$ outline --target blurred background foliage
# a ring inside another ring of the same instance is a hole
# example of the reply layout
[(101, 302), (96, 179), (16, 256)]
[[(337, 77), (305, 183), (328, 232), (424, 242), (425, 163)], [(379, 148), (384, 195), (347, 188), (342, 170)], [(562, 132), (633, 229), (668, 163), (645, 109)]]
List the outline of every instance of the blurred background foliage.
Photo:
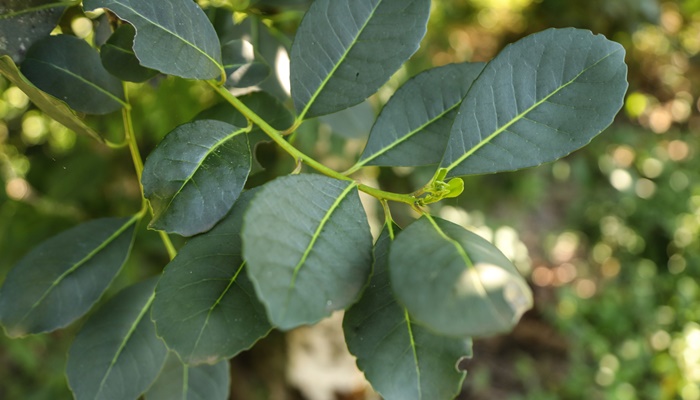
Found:
[[(541, 0), (434, 0), (428, 34), (419, 51), (368, 104), (341, 116), (307, 122), (292, 138), (297, 146), (338, 170), (347, 169), (360, 154), (372, 118), (400, 84), (423, 69), (455, 62), (490, 60), (506, 44), (548, 27), (583, 27), (622, 43), (627, 51), (630, 87), (623, 110), (614, 125), (583, 149), (557, 162), (524, 171), (466, 178), (464, 195), (434, 207), (439, 215), (473, 229), (500, 247), (531, 281), (537, 302), (512, 334), (475, 341), (475, 358), (465, 364), (469, 372), (461, 399), (667, 399), (700, 400), (700, 158), (697, 151), (700, 126), (700, 0), (601, 0), (579, 1)], [(109, 149), (66, 129), (38, 111), (21, 91), (0, 79), (0, 280), (18, 259), (39, 242), (84, 220), (111, 215), (128, 215), (139, 208), (139, 189), (127, 151)], [(309, 1), (235, 0), (200, 0), (223, 37), (237, 37), (243, 31), (259, 42), (259, 51), (278, 68), (275, 75), (260, 87), (285, 100), (284, 50)], [(68, 345), (76, 327), (54, 333), (12, 341), (0, 335), (0, 399), (70, 399), (62, 372)], [(167, 132), (219, 101), (208, 88), (196, 82), (160, 76), (143, 85), (130, 85), (136, 129), (143, 154), (147, 155)], [(255, 368), (255, 355), (267, 354), (281, 336), (275, 333), (256, 349), (237, 358), (240, 372), (251, 391), (234, 393), (233, 399), (278, 398), (268, 375), (284, 376), (283, 367)], [(156, 234), (142, 227), (133, 255), (111, 291), (159, 271), (168, 259)], [(432, 176), (431, 168), (366, 168), (357, 178), (396, 192), (410, 192), (421, 186)], [(257, 147), (257, 158), (266, 169), (250, 179), (253, 186), (294, 169), (294, 163), (272, 146), (263, 144)], [(66, 11), (59, 29), (99, 44), (100, 20), (90, 21), (77, 7)], [(119, 114), (87, 121), (99, 132), (117, 143), (123, 134)], [(394, 211), (399, 224), (407, 224), (412, 212), (398, 205)], [(250, 16), (229, 13), (248, 9)], [(256, 382), (268, 389), (254, 388)]]

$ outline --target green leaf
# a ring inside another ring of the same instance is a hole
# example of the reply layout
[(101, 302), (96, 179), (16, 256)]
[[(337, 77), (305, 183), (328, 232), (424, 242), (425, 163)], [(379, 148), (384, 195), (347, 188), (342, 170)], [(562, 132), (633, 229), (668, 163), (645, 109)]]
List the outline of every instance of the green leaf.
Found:
[(349, 139), (362, 139), (367, 137), (372, 126), (372, 122), (375, 117), (375, 113), (371, 105), (367, 100), (354, 106), (335, 113), (322, 116), (318, 119), (322, 122), (329, 125), (333, 133)]
[(98, 53), (85, 41), (76, 37), (67, 35), (59, 35), (48, 37), (36, 42), (30, 50), (21, 66), (22, 73), (35, 85), (40, 89), (64, 101), (74, 110), (91, 114), (105, 114), (121, 109), (125, 104), (122, 83), (106, 71), (102, 65)]
[(337, 310), (345, 308), (356, 300), (371, 271), (372, 240), (365, 213), (360, 202), (356, 183), (348, 181), (342, 181), (318, 175), (303, 174), (286, 176), (265, 184), (249, 207), (245, 216), (242, 234), (244, 257), (248, 264), (247, 272), (253, 283), (258, 296), (265, 305), (270, 321), (281, 329), (286, 330), (305, 324), (313, 324)]
[(229, 398), (229, 388), (230, 382), (228, 361), (222, 361), (214, 365), (203, 365), (195, 367), (189, 367), (182, 363), (174, 354), (170, 353), (157, 379), (145, 394), (145, 400), (171, 400), (175, 399), (188, 400), (225, 400)]
[(129, 24), (123, 24), (111, 35), (107, 41), (101, 48), (100, 54), (102, 63), (106, 70), (113, 75), (124, 81), (137, 82), (143, 82), (149, 80), (159, 73), (158, 71), (141, 66), (139, 61), (133, 51), (133, 45), (136, 32), (134, 27)]
[(0, 59), (0, 73), (25, 93), (33, 103), (47, 115), (68, 128), (78, 133), (89, 136), (100, 142), (105, 142), (96, 132), (89, 127), (63, 102), (48, 94), (43, 92), (37, 88), (25, 77), (20, 72), (12, 60), (9, 56), (2, 56)]
[(191, 79), (206, 79), (225, 78), (221, 57), (220, 43), (213, 27), (200, 7), (192, 0), (83, 0), (85, 10), (93, 10), (97, 8), (107, 8), (135, 27), (137, 32), (133, 49), (142, 66), (168, 74)]
[(245, 128), (241, 128), (218, 121), (202, 120), (181, 125), (168, 134), (149, 156), (145, 163), (142, 178), (145, 197), (149, 199), (155, 216), (148, 227), (185, 236), (189, 236), (209, 230), (228, 212), (242, 190), (251, 168), (251, 155)]
[(300, 119), (332, 113), (359, 103), (378, 90), (391, 76), (417, 49), (425, 33), (430, 10), (430, 0), (317, 0), (311, 5), (298, 30), (291, 51), (291, 85), (292, 97)]
[(167, 355), (167, 347), (156, 337), (154, 324), (147, 316), (154, 297), (153, 290), (157, 281), (153, 278), (124, 289), (102, 306), (85, 324), (77, 335), (69, 351), (66, 370), (69, 385), (74, 394), (76, 400), (89, 399), (111, 400), (136, 399), (153, 383), (162, 367)]
[[(254, 92), (237, 98), (274, 128), (278, 130), (285, 130), (291, 126), (294, 122), (294, 118), (291, 113), (281, 102), (271, 95), (265, 92)], [(223, 102), (201, 112), (195, 116), (194, 120), (210, 119), (225, 122), (235, 126), (245, 126), (248, 122), (246, 117), (236, 109), (229, 102)], [(255, 154), (255, 150), (258, 144), (262, 142), (269, 142), (271, 139), (257, 126), (253, 126), (252, 131), (248, 134), (250, 147), (253, 154), (253, 161), (250, 175), (265, 170), (258, 161)]]
[(0, 55), (9, 55), (15, 63), (21, 63), (27, 51), (34, 42), (49, 35), (56, 26), (68, 3), (59, 3), (55, 0), (5, 0), (0, 3), (0, 50)]
[(620, 44), (607, 40), (603, 35), (594, 35), (588, 30), (568, 29), (550, 29), (527, 37), (507, 47), (487, 65), (482, 73), (472, 86), (461, 106), (453, 126), (441, 166), (449, 170), (448, 177), (463, 175), (489, 173), (519, 169), (534, 166), (560, 158), (585, 145), (609, 125), (621, 107), (627, 87), (624, 49)]
[(415, 166), (435, 164), (439, 163), (445, 150), (451, 127), (458, 109), (469, 89), (484, 67), (484, 63), (460, 63), (434, 68), (419, 74), (404, 84), (392, 97), (383, 109), (372, 128), (369, 139), (358, 165), (405, 166)]
[(228, 77), (226, 84), (229, 87), (240, 88), (244, 88), (256, 85), (264, 80), (270, 75), (271, 71), (270, 67), (265, 61), (260, 54), (256, 52), (252, 44), (247, 41), (238, 39), (231, 41), (223, 45), (222, 50), (222, 57), (226, 73)]
[(387, 400), (453, 399), (459, 392), (466, 373), (456, 369), (459, 360), (472, 355), (471, 340), (439, 336), (412, 322), (406, 310), (397, 303), (392, 293), (388, 267), (389, 250), (392, 240), (393, 233), (385, 227), (374, 247), (374, 273), (359, 302), (352, 306), (345, 314), (343, 324), (346, 342), (351, 353), (357, 357), (357, 363), (375, 390)]
[(181, 359), (188, 364), (212, 363), (232, 357), (241, 351), (249, 348), (272, 329), (267, 320), (264, 307), (255, 295), (253, 287), (244, 270), (245, 266), (241, 253), (242, 247), (240, 234), (244, 212), (257, 189), (243, 193), (227, 216), (209, 232), (192, 238), (178, 253), (177, 257), (168, 264), (158, 284), (152, 314), (158, 332), (170, 349), (178, 353)]
[(18, 337), (31, 333), (49, 332), (66, 326), (86, 313), (105, 291), (128, 257), (132, 244), (137, 217), (129, 218), (107, 218), (94, 220), (77, 226), (49, 239), (38, 246), (18, 262), (8, 274), (0, 293), (0, 319), (9, 337)]
[(469, 336), (486, 336), (508, 331), (515, 325), (523, 313), (531, 307), (533, 301), (531, 292), (525, 281), (507, 258), (495, 247), (483, 238), (453, 223), (426, 215), (410, 225), (395, 240), (390, 251), (389, 265), (392, 287), (398, 299), (408, 310), (413, 320), (440, 334), (462, 337)]

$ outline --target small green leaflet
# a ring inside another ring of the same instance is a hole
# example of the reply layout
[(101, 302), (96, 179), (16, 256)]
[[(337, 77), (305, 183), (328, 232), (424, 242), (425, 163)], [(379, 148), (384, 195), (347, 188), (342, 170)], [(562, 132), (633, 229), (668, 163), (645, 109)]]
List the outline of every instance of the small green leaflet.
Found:
[(391, 232), (386, 225), (374, 247), (374, 273), (360, 300), (345, 313), (343, 324), (346, 342), (351, 353), (357, 357), (357, 364), (375, 389), (385, 400), (431, 400), (452, 399), (459, 393), (466, 373), (455, 368), (459, 360), (472, 354), (470, 339), (450, 338), (437, 335), (422, 327), (413, 323), (404, 308), (397, 304), (391, 289), (388, 267), (389, 248), (391, 244), (393, 233), (398, 231), (398, 227), (393, 227)]
[(174, 260), (168, 264), (158, 284), (151, 318), (155, 321), (158, 334), (173, 351), (177, 352), (182, 360), (190, 365), (215, 362), (232, 357), (241, 351), (249, 348), (259, 339), (267, 334), (271, 329), (262, 304), (255, 295), (254, 289), (246, 274), (241, 252), (242, 248), (240, 233), (244, 213), (258, 188), (245, 192), (240, 196), (230, 213), (210, 231), (192, 238), (178, 253)]
[(149, 387), (156, 378), (166, 359), (168, 348), (156, 337), (153, 323), (148, 316), (154, 296), (153, 291), (157, 280), (153, 278), (124, 289), (102, 306), (85, 324), (76, 337), (69, 351), (66, 372), (69, 385), (77, 400), (99, 399), (108, 400), (136, 399)]
[(299, 119), (333, 113), (361, 102), (378, 90), (418, 48), (419, 44), (425, 33), (430, 10), (430, 0), (317, 0), (312, 3), (297, 32), (290, 54), (291, 82), (291, 92)]
[(221, 56), (220, 44), (215, 31), (202, 9), (192, 0), (83, 0), (84, 10), (93, 10), (99, 8), (107, 8), (135, 27), (137, 32), (133, 49), (142, 66), (168, 74), (185, 78), (206, 80), (219, 78), (223, 81), (225, 77)]
[(405, 306), (414, 321), (440, 334), (457, 337), (494, 335), (510, 330), (533, 304), (532, 294), (527, 284), (512, 264), (497, 248), (481, 237), (453, 223), (425, 214), (399, 234), (390, 249), (389, 262), (391, 284), (399, 302)]
[(100, 142), (104, 143), (104, 141), (93, 129), (89, 127), (63, 102), (48, 94), (41, 91), (22, 75), (17, 67), (9, 56), (2, 56), (0, 59), (0, 74), (1, 74), (25, 93), (33, 103), (47, 115), (75, 132), (89, 136)]
[(200, 120), (181, 125), (167, 135), (145, 161), (142, 179), (145, 197), (150, 201), (155, 216), (148, 227), (186, 236), (190, 236), (209, 230), (228, 212), (242, 190), (251, 168), (251, 154), (245, 128), (240, 128), (223, 122), (211, 120)]
[(45, 241), (20, 260), (8, 274), (0, 293), (0, 320), (9, 337), (20, 337), (28, 334), (52, 331), (66, 326), (87, 312), (107, 288), (126, 260), (131, 250), (137, 217), (130, 218), (107, 218), (94, 220), (77, 226)]
[(286, 330), (302, 325), (315, 323), (337, 310), (347, 307), (356, 300), (371, 271), (372, 238), (364, 210), (360, 202), (357, 187), (354, 182), (338, 180), (318, 175), (302, 174), (282, 177), (265, 184), (255, 197), (244, 217), (243, 236), (243, 251), (248, 273), (273, 325)]
[(126, 106), (122, 85), (118, 79), (108, 73), (103, 67), (98, 53), (85, 41), (76, 37), (67, 35), (48, 36), (35, 43), (27, 54), (25, 59), (21, 66), (22, 73), (35, 85), (40, 89), (64, 101), (74, 110), (90, 114), (105, 114), (116, 111)]
[(546, 30), (529, 36), (507, 47), (485, 67), (470, 89), (457, 114), (440, 167), (449, 170), (447, 177), (508, 171), (534, 166), (560, 158), (585, 145), (609, 125), (622, 106), (627, 86), (627, 67), (624, 62), (625, 50), (620, 44), (607, 40), (603, 35), (594, 35), (589, 31), (570, 28)]

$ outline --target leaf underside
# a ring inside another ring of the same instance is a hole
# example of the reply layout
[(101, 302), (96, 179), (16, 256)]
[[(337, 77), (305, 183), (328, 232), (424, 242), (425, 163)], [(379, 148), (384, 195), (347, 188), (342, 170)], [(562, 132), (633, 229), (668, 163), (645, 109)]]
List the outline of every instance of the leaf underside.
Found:
[(48, 94), (41, 91), (22, 75), (17, 67), (9, 56), (2, 56), (0, 59), (0, 73), (25, 93), (33, 103), (47, 115), (68, 128), (78, 133), (89, 136), (100, 142), (105, 142), (93, 129), (89, 127), (63, 102)]
[(510, 330), (518, 321), (523, 313), (532, 306), (532, 294), (526, 282), (507, 258), (495, 247), (483, 238), (453, 223), (427, 215), (414, 222), (398, 235), (390, 250), (389, 263), (391, 284), (399, 302), (405, 306), (414, 321), (440, 334), (457, 337), (494, 335)]
[(392, 241), (386, 226), (374, 246), (374, 273), (360, 300), (345, 313), (343, 324), (346, 342), (351, 353), (357, 357), (357, 364), (375, 389), (385, 400), (406, 400), (453, 399), (459, 392), (466, 372), (456, 370), (456, 364), (461, 358), (471, 356), (471, 340), (439, 336), (418, 325), (412, 323), (404, 308), (397, 303), (392, 293), (388, 268), (389, 247)]
[(77, 226), (49, 239), (36, 247), (16, 264), (8, 274), (0, 293), (0, 320), (9, 336), (18, 337), (31, 333), (41, 333), (55, 330), (66, 326), (87, 312), (107, 288), (128, 257), (132, 245), (135, 227), (135, 219), (123, 218), (105, 218), (91, 221)]
[(391, 76), (417, 49), (425, 33), (430, 9), (430, 0), (317, 0), (310, 7), (297, 31), (290, 55), (291, 65), (291, 92), (298, 115), (302, 118), (318, 116), (335, 112), (359, 103), (378, 90)]
[(243, 247), (248, 273), (259, 297), (265, 305), (270, 321), (284, 331), (301, 325), (315, 323), (337, 310), (342, 309), (353, 303), (367, 281), (371, 268), (372, 238), (364, 211), (360, 202), (356, 185), (351, 182), (337, 180), (323, 176), (302, 174), (286, 176), (265, 184), (256, 196), (244, 218), (243, 237)]
[(241, 351), (249, 348), (259, 339), (267, 334), (271, 328), (266, 316), (264, 307), (258, 299), (246, 274), (242, 256), (240, 232), (244, 213), (257, 188), (242, 194), (229, 214), (210, 231), (192, 238), (178, 253), (177, 257), (168, 264), (157, 286), (152, 315), (158, 332), (170, 349), (178, 353), (181, 359), (188, 364), (212, 363), (232, 357)]
[(560, 158), (585, 145), (610, 124), (622, 105), (627, 87), (624, 49), (620, 44), (607, 40), (603, 35), (594, 35), (588, 30), (568, 29), (551, 29), (531, 35), (507, 47), (486, 66), (469, 91), (455, 119), (441, 167), (449, 169), (448, 177), (464, 175), (501, 172), (534, 166)]

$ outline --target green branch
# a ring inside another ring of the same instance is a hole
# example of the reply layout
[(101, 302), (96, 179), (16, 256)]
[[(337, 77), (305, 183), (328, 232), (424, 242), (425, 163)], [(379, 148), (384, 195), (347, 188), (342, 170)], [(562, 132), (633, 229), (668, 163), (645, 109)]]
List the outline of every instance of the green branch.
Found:
[(64, 1), (45, 4), (32, 7), (28, 7), (24, 9), (16, 11), (9, 12), (4, 14), (0, 14), (0, 19), (6, 19), (11, 18), (28, 13), (39, 11), (46, 9), (62, 7), (67, 7), (75, 5), (81, 2), (77, 0), (72, 0), (70, 1)]
[[(338, 172), (320, 163), (311, 157), (298, 150), (294, 146), (284, 139), (282, 133), (271, 126), (258, 115), (237, 98), (230, 93), (227, 89), (217, 84), (215, 81), (210, 80), (206, 82), (213, 88), (225, 99), (246, 117), (250, 121), (261, 128), (265, 134), (296, 160), (300, 160), (319, 172), (327, 176), (340, 180), (356, 182), (353, 179)], [(385, 191), (367, 186), (363, 184), (359, 184), (358, 189), (378, 199), (382, 199), (405, 203), (414, 206), (417, 198), (409, 194), (401, 194)]]
[[(153, 213), (148, 202), (145, 197), (141, 179), (144, 167), (143, 161), (136, 140), (131, 113), (131, 108), (129, 102), (127, 86), (123, 84), (125, 101), (129, 106), (122, 109), (122, 114), (125, 133), (125, 141), (128, 146), (134, 166), (141, 193), (143, 207), (148, 209), (151, 213)], [(159, 231), (158, 232), (171, 260), (174, 258), (177, 252), (169, 237), (165, 231)]]

